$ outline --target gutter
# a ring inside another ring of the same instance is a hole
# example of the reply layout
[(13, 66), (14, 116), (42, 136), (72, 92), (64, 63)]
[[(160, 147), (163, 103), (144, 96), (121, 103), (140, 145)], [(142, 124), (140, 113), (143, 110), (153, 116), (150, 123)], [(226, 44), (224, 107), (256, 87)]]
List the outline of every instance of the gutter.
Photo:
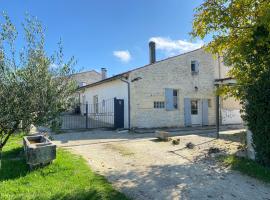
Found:
[(123, 78), (122, 76), (120, 80), (121, 80), (121, 81), (126, 83), (128, 87), (128, 128), (130, 131), (130, 109), (131, 111), (130, 106), (130, 82), (126, 80), (121, 79)]

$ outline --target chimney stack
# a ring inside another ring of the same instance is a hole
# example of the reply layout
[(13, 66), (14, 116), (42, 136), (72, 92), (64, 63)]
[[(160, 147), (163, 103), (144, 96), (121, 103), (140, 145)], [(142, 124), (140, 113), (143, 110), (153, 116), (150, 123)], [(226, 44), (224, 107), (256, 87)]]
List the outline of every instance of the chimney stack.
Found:
[(105, 68), (101, 68), (101, 76), (102, 80), (103, 80), (107, 78), (107, 69)]
[(152, 64), (156, 62), (156, 53), (155, 46), (155, 42), (151, 41), (149, 43), (149, 52), (150, 64)]

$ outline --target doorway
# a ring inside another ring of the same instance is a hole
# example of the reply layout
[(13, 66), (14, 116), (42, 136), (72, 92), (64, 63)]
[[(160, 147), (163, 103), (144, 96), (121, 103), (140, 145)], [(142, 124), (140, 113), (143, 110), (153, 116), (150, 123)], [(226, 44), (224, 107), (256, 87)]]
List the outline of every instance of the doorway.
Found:
[(201, 100), (197, 99), (192, 99), (191, 102), (191, 125), (202, 125), (202, 119), (201, 104)]

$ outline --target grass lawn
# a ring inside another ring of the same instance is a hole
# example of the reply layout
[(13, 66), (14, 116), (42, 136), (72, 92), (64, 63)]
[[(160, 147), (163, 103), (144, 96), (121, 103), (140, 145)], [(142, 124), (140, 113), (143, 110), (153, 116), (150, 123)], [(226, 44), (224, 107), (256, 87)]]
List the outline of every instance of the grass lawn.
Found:
[(11, 199), (21, 199), (25, 200), (30, 199), (40, 200), (47, 199), (55, 200), (66, 199), (74, 199), (78, 200), (83, 199), (97, 199), (95, 200), (108, 199), (123, 200), (127, 199), (124, 195), (114, 189), (111, 184), (107, 182), (105, 178), (91, 171), (85, 160), (64, 150), (60, 149), (57, 150), (57, 159), (50, 165), (30, 172), (25, 162), (22, 145), (22, 135), (18, 135), (13, 137), (12, 137), (4, 148), (2, 164), (2, 168), (0, 171), (0, 200)]
[(222, 156), (219, 158), (221, 162), (227, 166), (231, 166), (232, 169), (235, 170), (242, 172), (242, 173), (258, 179), (268, 183), (270, 183), (270, 168), (265, 167), (259, 164), (254, 161), (245, 158), (241, 158), (233, 155), (228, 155), (230, 156)]

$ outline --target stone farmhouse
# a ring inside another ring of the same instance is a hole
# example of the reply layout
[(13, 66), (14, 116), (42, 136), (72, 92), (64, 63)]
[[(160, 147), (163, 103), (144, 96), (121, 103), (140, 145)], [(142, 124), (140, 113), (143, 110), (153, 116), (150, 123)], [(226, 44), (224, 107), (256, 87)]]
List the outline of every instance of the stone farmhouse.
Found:
[[(102, 80), (102, 75), (103, 77), (105, 73), (106, 75), (106, 70), (105, 68), (101, 68), (101, 73), (98, 72), (94, 70), (86, 71), (81, 72), (72, 74), (71, 77), (74, 81), (75, 80), (79, 87), (80, 87)], [(103, 79), (105, 78), (104, 76)]]
[[(229, 84), (234, 82), (234, 80), (226, 76), (229, 68), (223, 64), (219, 57), (216, 58), (212, 55), (206, 52), (202, 48), (165, 59), (164, 60), (156, 61), (155, 43), (150, 41), (149, 45), (150, 63), (142, 67), (132, 70), (107, 78), (103, 75), (102, 80), (92, 83), (84, 85), (78, 89), (81, 103), (94, 105), (96, 114), (101, 113), (106, 114), (102, 106), (104, 106), (106, 100), (115, 98), (124, 100), (123, 128), (147, 128), (197, 126), (216, 125), (216, 116), (221, 115), (220, 121), (224, 124), (237, 124), (242, 122), (240, 115), (240, 106), (238, 102), (231, 98), (227, 99), (218, 98), (215, 93), (217, 87), (221, 84)], [(86, 112), (85, 107), (81, 107), (82, 115)]]

